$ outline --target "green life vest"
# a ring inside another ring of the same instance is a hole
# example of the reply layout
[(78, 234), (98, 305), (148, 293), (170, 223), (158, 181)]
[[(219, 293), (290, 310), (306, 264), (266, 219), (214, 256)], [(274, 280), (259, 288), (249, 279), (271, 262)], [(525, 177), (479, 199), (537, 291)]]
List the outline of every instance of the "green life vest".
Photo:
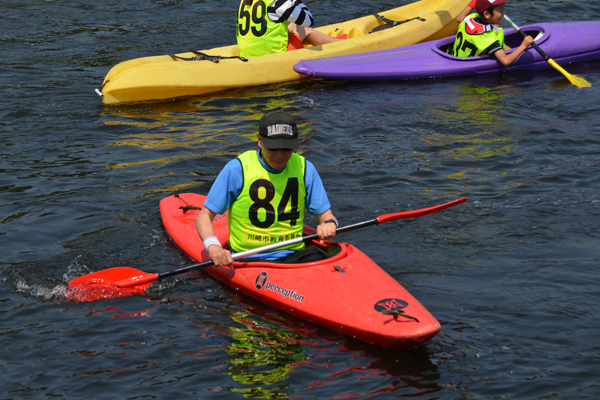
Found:
[(480, 14), (474, 13), (468, 16), (464, 21), (460, 23), (453, 48), (453, 55), (460, 57), (469, 57), (478, 56), (489, 48), (494, 42), (498, 41), (504, 50), (505, 49), (504, 38), (504, 32), (502, 28), (496, 25), (490, 24), (482, 24), (474, 20)]
[(262, 0), (253, 0), (251, 5), (244, 6), (244, 0), (242, 0), (240, 4), (238, 15), (237, 34), (237, 40), (240, 57), (260, 56), (273, 53), (283, 52), (287, 51), (288, 37), (288, 32), (287, 23), (279, 23), (271, 21), (268, 17), (267, 12), (267, 6), (276, 0), (266, 0), (267, 4)]
[[(230, 206), (228, 212), (228, 219), (230, 235), (230, 247), (236, 252), (248, 250), (302, 236), (306, 193), (304, 174), (305, 174), (305, 158), (294, 153), (281, 173), (271, 173), (262, 166), (255, 150), (250, 150), (238, 156), (242, 166), (244, 183), (241, 191), (236, 199)], [(283, 248), (293, 250), (304, 250), (304, 242)]]

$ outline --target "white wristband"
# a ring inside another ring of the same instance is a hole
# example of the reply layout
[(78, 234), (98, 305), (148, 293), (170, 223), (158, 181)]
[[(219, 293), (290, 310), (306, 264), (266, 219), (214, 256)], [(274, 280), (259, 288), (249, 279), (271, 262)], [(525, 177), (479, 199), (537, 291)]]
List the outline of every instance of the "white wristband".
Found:
[(211, 245), (217, 245), (221, 247), (222, 247), (219, 241), (215, 236), (211, 236), (211, 237), (206, 238), (203, 243), (204, 243), (204, 248), (208, 250), (208, 247)]

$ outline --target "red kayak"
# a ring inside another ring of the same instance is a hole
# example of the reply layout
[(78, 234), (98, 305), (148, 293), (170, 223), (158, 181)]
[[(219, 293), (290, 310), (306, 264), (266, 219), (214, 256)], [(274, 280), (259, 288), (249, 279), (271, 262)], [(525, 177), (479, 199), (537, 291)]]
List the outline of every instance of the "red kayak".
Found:
[[(373, 344), (397, 348), (413, 346), (422, 343), (436, 335), (440, 328), (439, 322), (403, 287), (356, 247), (345, 243), (333, 243), (325, 246), (329, 257), (322, 261), (299, 264), (283, 264), (271, 262), (234, 262), (234, 268), (210, 266), (205, 271), (236, 289), (262, 302), (305, 320), (320, 324), (333, 330)], [(163, 223), (170, 237), (190, 258), (197, 262), (207, 261), (209, 257), (196, 230), (195, 221), (206, 196), (190, 193), (185, 193), (164, 198), (159, 204)], [(226, 215), (218, 215), (213, 222), (215, 235), (225, 247), (229, 238), (229, 230)], [(304, 226), (305, 234), (314, 233), (314, 229)]]

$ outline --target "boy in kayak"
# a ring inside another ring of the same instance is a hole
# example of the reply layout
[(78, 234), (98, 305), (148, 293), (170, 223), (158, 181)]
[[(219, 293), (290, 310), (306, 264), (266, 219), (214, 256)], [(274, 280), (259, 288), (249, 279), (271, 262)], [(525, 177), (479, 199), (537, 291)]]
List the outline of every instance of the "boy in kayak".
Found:
[(475, 0), (475, 13), (469, 15), (460, 23), (453, 48), (453, 56), (466, 57), (485, 55), (495, 56), (502, 65), (506, 67), (513, 63), (524, 50), (534, 41), (530, 35), (523, 39), (521, 45), (508, 55), (504, 51), (512, 49), (504, 43), (504, 30), (499, 26), (504, 15), (504, 4), (507, 0)]
[(240, 57), (259, 56), (274, 53), (289, 51), (303, 48), (302, 42), (303, 40), (315, 46), (334, 42), (341, 39), (332, 37), (310, 28), (314, 23), (312, 15), (301, 0), (242, 0), (239, 8), (237, 30), (237, 40)]
[[(334, 238), (338, 223), (330, 208), (330, 204), (320, 177), (313, 164), (293, 151), (299, 148), (298, 132), (294, 118), (285, 112), (269, 112), (261, 118), (257, 135), (259, 150), (249, 150), (227, 163), (216, 179), (196, 220), (196, 228), (211, 258), (217, 266), (231, 266), (233, 261), (230, 251), (222, 248), (213, 231), (212, 222), (216, 215), (228, 211), (228, 220), (230, 231), (230, 248), (232, 252), (246, 251), (272, 243), (302, 236), (305, 205), (318, 220), (317, 235), (322, 241)], [(305, 247), (304, 242), (274, 252), (259, 254), (252, 257), (287, 263), (308, 262), (325, 258), (324, 252), (316, 246)]]

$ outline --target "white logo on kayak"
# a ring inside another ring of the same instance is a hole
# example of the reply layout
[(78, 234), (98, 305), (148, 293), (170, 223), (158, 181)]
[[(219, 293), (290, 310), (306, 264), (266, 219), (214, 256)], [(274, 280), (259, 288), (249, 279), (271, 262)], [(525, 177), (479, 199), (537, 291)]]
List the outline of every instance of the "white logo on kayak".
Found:
[(261, 272), (257, 277), (255, 281), (255, 287), (260, 291), (264, 286), (265, 290), (270, 290), (275, 292), (281, 295), (285, 298), (289, 298), (299, 302), (303, 302), (305, 296), (301, 295), (295, 290), (290, 290), (274, 284), (267, 281), (268, 276), (266, 272)]

